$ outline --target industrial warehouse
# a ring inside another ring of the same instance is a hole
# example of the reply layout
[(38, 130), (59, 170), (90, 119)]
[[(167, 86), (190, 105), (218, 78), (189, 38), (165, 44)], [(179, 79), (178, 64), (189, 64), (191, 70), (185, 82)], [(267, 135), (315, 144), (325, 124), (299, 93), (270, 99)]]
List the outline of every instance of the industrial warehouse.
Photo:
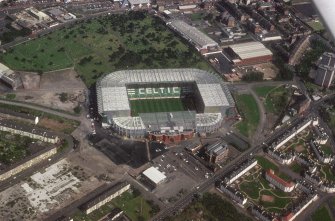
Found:
[(258, 42), (246, 42), (248, 43), (243, 43), (231, 45), (226, 50), (228, 54), (232, 57), (232, 61), (234, 65), (239, 66), (243, 66), (252, 65), (256, 64), (269, 62), (272, 61), (272, 57), (273, 55), (271, 51), (265, 47), (262, 43)]
[(219, 46), (218, 43), (196, 28), (180, 20), (173, 20), (167, 23), (167, 25), (168, 25), (174, 30), (181, 34), (184, 38), (188, 40), (193, 44), (194, 44), (198, 51), (204, 52), (208, 52), (210, 50), (217, 50)]
[(115, 131), (121, 135), (134, 138), (147, 136), (152, 140), (162, 141), (166, 143), (175, 142), (193, 137), (194, 133), (210, 133), (215, 131), (220, 128), (225, 117), (227, 109), (234, 108), (234, 102), (226, 84), (225, 84), (215, 75), (202, 70), (192, 69), (154, 69), (152, 70), (134, 70), (120, 71), (108, 74), (98, 80), (97, 87), (98, 111), (104, 119), (104, 126), (107, 127), (111, 126)]

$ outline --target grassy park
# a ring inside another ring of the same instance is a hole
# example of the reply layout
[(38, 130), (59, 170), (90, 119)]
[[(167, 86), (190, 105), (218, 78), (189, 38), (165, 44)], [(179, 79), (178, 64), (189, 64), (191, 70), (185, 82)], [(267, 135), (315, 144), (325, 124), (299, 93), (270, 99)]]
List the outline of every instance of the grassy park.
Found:
[(326, 221), (332, 221), (332, 219), (326, 206), (325, 205), (321, 207), (315, 211), (311, 218), (312, 218), (312, 221), (321, 221), (319, 220)]
[(262, 87), (258, 87), (254, 88), (255, 91), (257, 95), (263, 99), (264, 101), (265, 108), (267, 112), (277, 114), (277, 115), (281, 113), (288, 103), (290, 98), (290, 93), (289, 89), (288, 89), (283, 86), (278, 87), (270, 86), (260, 86)]
[(242, 117), (242, 121), (236, 124), (236, 128), (238, 129), (240, 133), (249, 138), (252, 134), (257, 128), (260, 118), (258, 107), (256, 102), (252, 95), (248, 94), (243, 94), (235, 96), (235, 98), (238, 110), (240, 113)]
[(150, 16), (143, 12), (132, 12), (124, 14), (115, 14), (79, 23), (69, 28), (63, 28), (46, 35), (22, 44), (16, 46), (0, 56), (0, 60), (14, 70), (35, 71), (40, 73), (70, 67), (74, 67), (84, 81), (88, 86), (92, 85), (102, 74), (124, 69), (167, 68), (185, 68), (190, 67), (211, 70), (209, 66), (201, 57), (198, 53), (195, 53), (195, 49), (174, 33), (158, 18)]
[[(269, 211), (274, 212), (281, 213), (284, 209), (288, 207), (291, 202), (297, 197), (292, 194), (283, 192), (277, 188), (271, 187), (270, 183), (265, 179), (264, 174), (265, 170), (272, 169), (278, 171), (278, 167), (270, 161), (264, 157), (260, 156), (256, 156), (258, 166), (248, 172), (240, 181), (237, 185), (241, 192), (245, 194), (249, 199), (251, 201), (255, 204), (261, 205)], [(289, 180), (289, 177), (285, 174), (276, 172), (276, 175), (286, 180)]]

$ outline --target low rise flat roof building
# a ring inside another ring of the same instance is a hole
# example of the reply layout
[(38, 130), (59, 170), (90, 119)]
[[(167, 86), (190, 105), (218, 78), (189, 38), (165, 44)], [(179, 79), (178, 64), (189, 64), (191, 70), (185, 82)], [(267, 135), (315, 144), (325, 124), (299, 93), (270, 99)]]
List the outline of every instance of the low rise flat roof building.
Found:
[(230, 45), (227, 49), (228, 54), (232, 57), (232, 62), (233, 60), (234, 65), (239, 66), (254, 65), (252, 64), (266, 63), (272, 61), (272, 59), (273, 53), (262, 44), (262, 43), (254, 41), (255, 42), (251, 42), (236, 44)]
[(156, 186), (160, 184), (165, 181), (166, 177), (165, 175), (156, 168), (155, 167), (151, 167), (144, 171), (143, 170), (143, 175)]

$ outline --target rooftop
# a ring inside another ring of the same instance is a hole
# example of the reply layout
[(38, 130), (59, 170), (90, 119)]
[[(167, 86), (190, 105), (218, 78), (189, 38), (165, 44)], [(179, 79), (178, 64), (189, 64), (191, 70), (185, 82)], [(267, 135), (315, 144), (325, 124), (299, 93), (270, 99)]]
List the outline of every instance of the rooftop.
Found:
[(219, 44), (209, 37), (204, 33), (199, 30), (195, 27), (192, 26), (181, 20), (173, 20), (167, 23), (170, 25), (180, 33), (191, 40), (192, 41), (198, 46), (202, 47), (200, 48), (217, 46)]
[(266, 174), (273, 179), (282, 185), (286, 187), (290, 187), (294, 186), (294, 183), (292, 182), (288, 182), (284, 180), (276, 175), (275, 175), (273, 170), (270, 169), (266, 171)]
[(149, 179), (156, 184), (158, 184), (167, 178), (166, 177), (164, 174), (154, 167), (151, 167), (149, 168), (143, 172), (143, 176), (144, 175)]
[(254, 41), (256, 42), (251, 42), (236, 44), (228, 46), (242, 59), (246, 59), (263, 56), (272, 55), (272, 52), (263, 45), (262, 43), (258, 42)]

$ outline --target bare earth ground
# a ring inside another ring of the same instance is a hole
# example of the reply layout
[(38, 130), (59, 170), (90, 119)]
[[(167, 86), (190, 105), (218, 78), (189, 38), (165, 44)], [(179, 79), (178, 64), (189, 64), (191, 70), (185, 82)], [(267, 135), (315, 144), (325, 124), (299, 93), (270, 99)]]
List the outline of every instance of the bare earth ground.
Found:
[(274, 201), (274, 197), (269, 195), (262, 195), (261, 200), (261, 201), (266, 202), (273, 202)]
[(264, 74), (264, 79), (273, 79), (277, 76), (278, 72), (278, 69), (274, 64), (270, 63), (266, 63), (264, 64), (259, 64), (254, 66), (257, 70), (263, 72)]
[(301, 145), (299, 145), (295, 147), (295, 151), (299, 152), (303, 152), (304, 151), (304, 147)]
[[(21, 78), (25, 89), (19, 89), (13, 93), (17, 94), (16, 95), (16, 100), (29, 102), (53, 108), (72, 112), (74, 107), (78, 106), (78, 102), (84, 102), (85, 100), (84, 90), (86, 90), (86, 86), (78, 76), (78, 74), (72, 69), (66, 69), (62, 70), (44, 73), (41, 77), (37, 73), (20, 72)], [(67, 102), (60, 102), (59, 96), (62, 92), (67, 93), (69, 98)]]

